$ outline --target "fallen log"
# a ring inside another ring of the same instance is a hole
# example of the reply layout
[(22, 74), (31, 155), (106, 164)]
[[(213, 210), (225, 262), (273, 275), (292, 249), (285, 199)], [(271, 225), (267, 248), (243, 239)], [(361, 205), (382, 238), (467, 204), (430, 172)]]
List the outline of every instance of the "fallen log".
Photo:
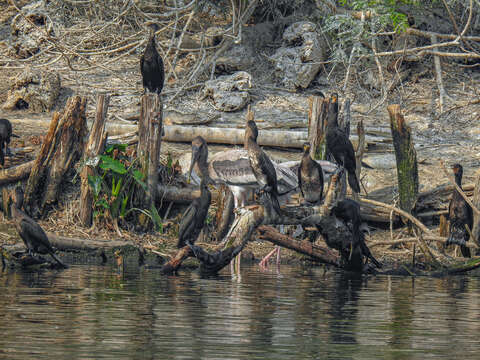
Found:
[(5, 169), (0, 170), (0, 186), (3, 185), (14, 183), (27, 178), (30, 173), (35, 161), (33, 160), (26, 163)]

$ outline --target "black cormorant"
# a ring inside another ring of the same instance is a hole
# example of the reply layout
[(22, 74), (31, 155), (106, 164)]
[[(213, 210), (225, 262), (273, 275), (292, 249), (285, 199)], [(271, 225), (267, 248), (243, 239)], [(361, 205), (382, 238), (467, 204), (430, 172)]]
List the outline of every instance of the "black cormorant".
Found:
[(9, 143), (12, 136), (17, 137), (16, 135), (12, 134), (12, 126), (9, 120), (7, 119), (0, 119), (0, 165), (4, 166), (4, 156), (10, 154), (10, 152), (8, 148)]
[(177, 247), (179, 248), (193, 244), (197, 239), (204, 226), (211, 200), (211, 194), (208, 188), (208, 179), (202, 179), (200, 186), (201, 193), (200, 197), (194, 199), (185, 212), (180, 222)]
[(253, 120), (247, 121), (246, 130), (248, 137), (246, 140), (246, 146), (251, 167), (256, 178), (261, 187), (260, 190), (264, 191), (270, 199), (274, 209), (280, 216), (280, 206), (278, 200), (278, 194), (279, 196), (277, 181), (277, 175), (273, 163), (260, 147), (257, 143), (258, 131), (256, 124)]
[(11, 203), (11, 211), (17, 231), (24, 242), (29, 254), (32, 255), (36, 253), (41, 254), (50, 254), (53, 259), (64, 268), (68, 267), (56, 256), (55, 252), (50, 243), (46, 234), (40, 225), (25, 213), (21, 209), (23, 202), (23, 198), (24, 196), (23, 191), (20, 187), (16, 187), (15, 192), (15, 203)]
[(157, 23), (149, 23), (150, 31), (150, 36), (144, 52), (140, 59), (140, 68), (142, 76), (144, 89), (148, 89), (150, 92), (160, 94), (163, 88), (164, 82), (164, 66), (163, 61), (156, 48), (155, 41), (155, 33), (158, 29)]
[(310, 143), (305, 143), (303, 147), (304, 153), (297, 173), (298, 177), (298, 182), (302, 195), (307, 202), (315, 204), (319, 204), (322, 199), (324, 183), (323, 171), (321, 165), (312, 159), (310, 155)]
[(351, 232), (352, 230), (353, 242), (351, 248), (350, 253), (358, 246), (360, 247), (360, 251), (366, 258), (371, 260), (378, 268), (382, 268), (382, 264), (377, 261), (371, 253), (365, 242), (364, 235), (360, 228), (361, 222), (360, 205), (355, 201), (351, 199), (344, 199), (335, 204), (331, 212), (338, 218), (342, 219), (346, 224), (350, 226)]
[(333, 94), (330, 101), (326, 134), (326, 146), (327, 150), (334, 158), (337, 163), (345, 168), (348, 174), (348, 182), (352, 190), (357, 193), (360, 193), (360, 186), (355, 172), (356, 170), (356, 161), (355, 154), (352, 143), (350, 141), (346, 133), (338, 127), (337, 116), (338, 118), (338, 99), (336, 94)]
[[(447, 240), (446, 245), (456, 244), (460, 245), (461, 252), (464, 257), (471, 257), (470, 249), (466, 245), (466, 241), (468, 241), (470, 236), (469, 231), (471, 231), (473, 226), (473, 212), (470, 206), (456, 189), (454, 189), (452, 198), (449, 204), (449, 218), (450, 222), (449, 229), (449, 236)], [(461, 189), (462, 183), (463, 167), (459, 164), (454, 164), (452, 167), (455, 177), (455, 181)]]

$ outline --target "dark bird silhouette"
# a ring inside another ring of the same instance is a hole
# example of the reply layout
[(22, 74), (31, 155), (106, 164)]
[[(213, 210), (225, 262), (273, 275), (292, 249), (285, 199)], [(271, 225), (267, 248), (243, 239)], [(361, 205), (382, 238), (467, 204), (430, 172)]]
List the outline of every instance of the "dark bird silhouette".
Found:
[[(471, 257), (470, 249), (466, 245), (466, 243), (469, 239), (469, 231), (471, 231), (473, 226), (473, 212), (470, 206), (456, 189), (454, 189), (452, 198), (449, 204), (449, 218), (450, 222), (449, 229), (449, 236), (447, 240), (446, 245), (456, 244), (460, 245), (461, 252), (464, 257)], [(459, 164), (454, 164), (452, 167), (455, 177), (455, 181), (461, 189), (462, 186), (463, 167)], [(466, 229), (467, 225), (469, 230)]]
[(246, 146), (248, 153), (249, 162), (255, 176), (261, 188), (270, 200), (275, 211), (280, 215), (280, 206), (278, 201), (279, 191), (278, 193), (277, 175), (273, 163), (257, 143), (258, 131), (256, 124), (253, 120), (247, 121), (246, 130)]
[(305, 143), (303, 147), (304, 153), (299, 167), (297, 172), (298, 182), (302, 195), (307, 202), (315, 204), (319, 204), (322, 199), (324, 183), (323, 171), (321, 165), (312, 159), (310, 155), (310, 143)]
[(177, 246), (179, 248), (184, 247), (185, 245), (192, 246), (197, 239), (204, 226), (211, 200), (211, 194), (208, 188), (208, 179), (202, 178), (200, 186), (201, 193), (200, 197), (194, 199), (185, 212), (180, 222)]
[(41, 226), (25, 213), (21, 210), (24, 195), (23, 191), (19, 186), (15, 190), (14, 201), (16, 202), (11, 204), (11, 212), (15, 223), (16, 229), (22, 239), (23, 240), (29, 254), (33, 255), (36, 253), (45, 255), (48, 254), (60, 265), (65, 268), (69, 267), (63, 263), (57, 256), (49, 241), (47, 236)]
[(164, 66), (163, 61), (156, 48), (155, 41), (155, 33), (158, 29), (157, 23), (149, 23), (148, 25), (150, 29), (150, 36), (144, 52), (140, 59), (140, 68), (142, 76), (144, 89), (154, 93), (160, 94), (163, 88), (164, 82)]
[(338, 99), (336, 94), (332, 94), (328, 115), (328, 120), (326, 134), (326, 146), (327, 150), (333, 157), (337, 163), (345, 168), (348, 174), (348, 182), (352, 190), (357, 193), (360, 193), (360, 186), (355, 172), (356, 170), (356, 160), (353, 146), (346, 133), (338, 127)]
[(0, 165), (4, 166), (4, 159), (5, 155), (9, 155), (10, 153), (8, 146), (12, 137), (18, 137), (17, 135), (13, 134), (12, 133), (12, 126), (9, 120), (7, 119), (0, 119)]
[(355, 201), (351, 199), (345, 199), (338, 202), (332, 209), (332, 213), (338, 218), (342, 219), (350, 228), (352, 232), (353, 240), (351, 247), (350, 254), (358, 246), (361, 252), (366, 258), (371, 260), (375, 265), (376, 267), (381, 268), (382, 264), (377, 261), (371, 253), (368, 247), (365, 242), (364, 234), (360, 228), (361, 222), (360, 205)]

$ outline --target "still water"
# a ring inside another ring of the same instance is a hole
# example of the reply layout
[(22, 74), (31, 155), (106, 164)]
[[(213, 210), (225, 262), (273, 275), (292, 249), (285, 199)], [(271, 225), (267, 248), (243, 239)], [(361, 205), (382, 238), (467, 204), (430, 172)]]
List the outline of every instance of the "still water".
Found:
[(7, 359), (320, 359), (414, 359), (437, 358), (452, 359), (459, 356), (480, 359), (480, 277), (419, 278), (389, 277), (385, 276), (356, 278), (331, 270), (326, 272), (321, 268), (282, 267), (280, 271), (262, 272), (257, 266), (243, 267), (241, 279), (232, 278), (227, 270), (215, 278), (203, 279), (193, 272), (184, 271), (178, 276), (161, 276), (157, 270), (143, 269), (122, 273), (113, 268), (93, 266), (72, 266), (69, 270), (38, 273), (6, 272), (0, 274), (0, 359)]

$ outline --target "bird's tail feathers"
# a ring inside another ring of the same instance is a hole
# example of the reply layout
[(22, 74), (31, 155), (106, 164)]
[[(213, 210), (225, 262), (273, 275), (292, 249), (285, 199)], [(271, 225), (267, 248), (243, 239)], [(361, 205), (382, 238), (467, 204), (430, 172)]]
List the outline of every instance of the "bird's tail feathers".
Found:
[(349, 185), (354, 192), (356, 193), (360, 193), (360, 187), (359, 182), (356, 175), (354, 171), (350, 172), (348, 172), (348, 181)]

